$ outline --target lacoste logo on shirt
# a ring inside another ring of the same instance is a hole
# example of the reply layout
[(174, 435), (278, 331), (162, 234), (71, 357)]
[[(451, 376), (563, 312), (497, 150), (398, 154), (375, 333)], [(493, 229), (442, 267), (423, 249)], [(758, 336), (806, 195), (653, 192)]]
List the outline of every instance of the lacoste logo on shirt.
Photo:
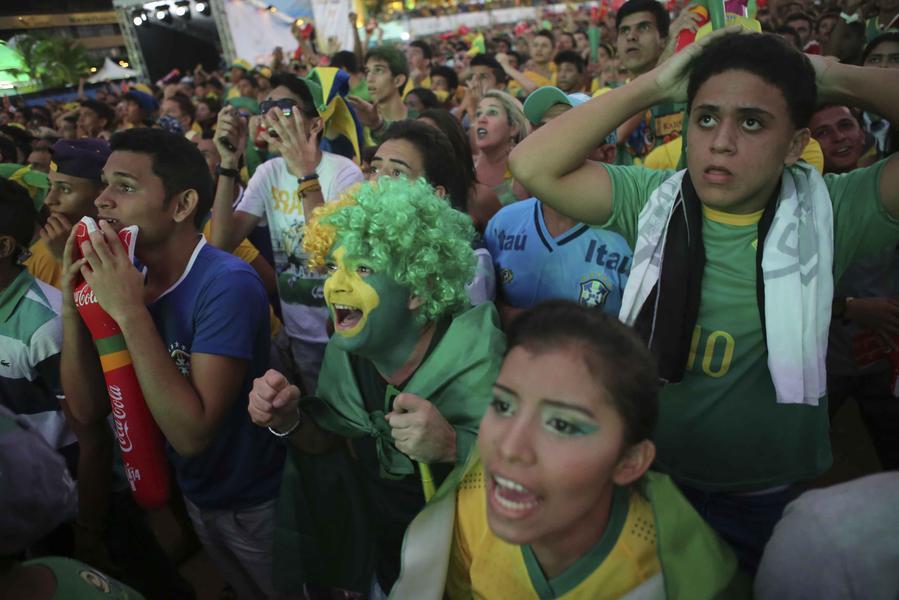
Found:
[(0, 365), (4, 366), (5, 367), (10, 367), (11, 365), (12, 364), (8, 361), (4, 360), (0, 360)]

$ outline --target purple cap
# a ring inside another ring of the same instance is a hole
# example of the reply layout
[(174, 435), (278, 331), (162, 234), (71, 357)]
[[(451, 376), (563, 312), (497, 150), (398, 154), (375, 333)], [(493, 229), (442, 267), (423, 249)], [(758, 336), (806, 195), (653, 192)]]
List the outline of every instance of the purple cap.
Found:
[(67, 175), (96, 181), (100, 181), (102, 170), (111, 152), (109, 145), (105, 140), (97, 138), (84, 138), (71, 140), (59, 140), (52, 147), (51, 151), (57, 172)]

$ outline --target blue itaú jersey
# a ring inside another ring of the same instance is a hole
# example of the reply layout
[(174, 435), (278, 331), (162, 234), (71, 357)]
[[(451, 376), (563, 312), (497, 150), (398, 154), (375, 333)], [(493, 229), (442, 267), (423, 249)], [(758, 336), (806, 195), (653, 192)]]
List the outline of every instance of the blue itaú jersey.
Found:
[(598, 307), (608, 314), (618, 315), (622, 296), (632, 262), (632, 252), (623, 237), (613, 232), (580, 224), (554, 238), (550, 234), (544, 221), (541, 201), (532, 198), (503, 207), (488, 223), (485, 234), (485, 242), (494, 263), (499, 291), (497, 296), (513, 307), (528, 308), (544, 300), (561, 299), (576, 301), (585, 306)]

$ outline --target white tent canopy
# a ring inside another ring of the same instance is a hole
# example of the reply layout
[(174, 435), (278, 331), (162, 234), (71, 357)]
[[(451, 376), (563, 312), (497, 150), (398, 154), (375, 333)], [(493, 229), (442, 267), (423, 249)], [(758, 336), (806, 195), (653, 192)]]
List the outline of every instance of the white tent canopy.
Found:
[(135, 78), (137, 74), (134, 70), (122, 67), (113, 61), (108, 57), (106, 57), (103, 66), (87, 80), (92, 83), (115, 80)]

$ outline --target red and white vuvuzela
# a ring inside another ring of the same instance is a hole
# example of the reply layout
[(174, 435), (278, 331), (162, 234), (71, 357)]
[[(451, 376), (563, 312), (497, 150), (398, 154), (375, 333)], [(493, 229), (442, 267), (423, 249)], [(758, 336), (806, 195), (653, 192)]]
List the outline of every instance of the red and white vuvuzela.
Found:
[[(146, 404), (124, 338), (118, 325), (100, 306), (90, 286), (82, 279), (74, 288), (75, 305), (82, 319), (88, 328), (97, 348), (109, 396), (116, 434), (132, 493), (137, 503), (146, 508), (154, 508), (165, 504), (169, 496), (170, 478), (164, 447), (163, 437)], [(81, 258), (81, 244), (89, 240), (90, 232), (98, 230), (97, 224), (91, 217), (85, 217), (75, 226), (76, 258)], [(133, 261), (138, 228), (132, 225), (118, 232), (119, 239)]]

